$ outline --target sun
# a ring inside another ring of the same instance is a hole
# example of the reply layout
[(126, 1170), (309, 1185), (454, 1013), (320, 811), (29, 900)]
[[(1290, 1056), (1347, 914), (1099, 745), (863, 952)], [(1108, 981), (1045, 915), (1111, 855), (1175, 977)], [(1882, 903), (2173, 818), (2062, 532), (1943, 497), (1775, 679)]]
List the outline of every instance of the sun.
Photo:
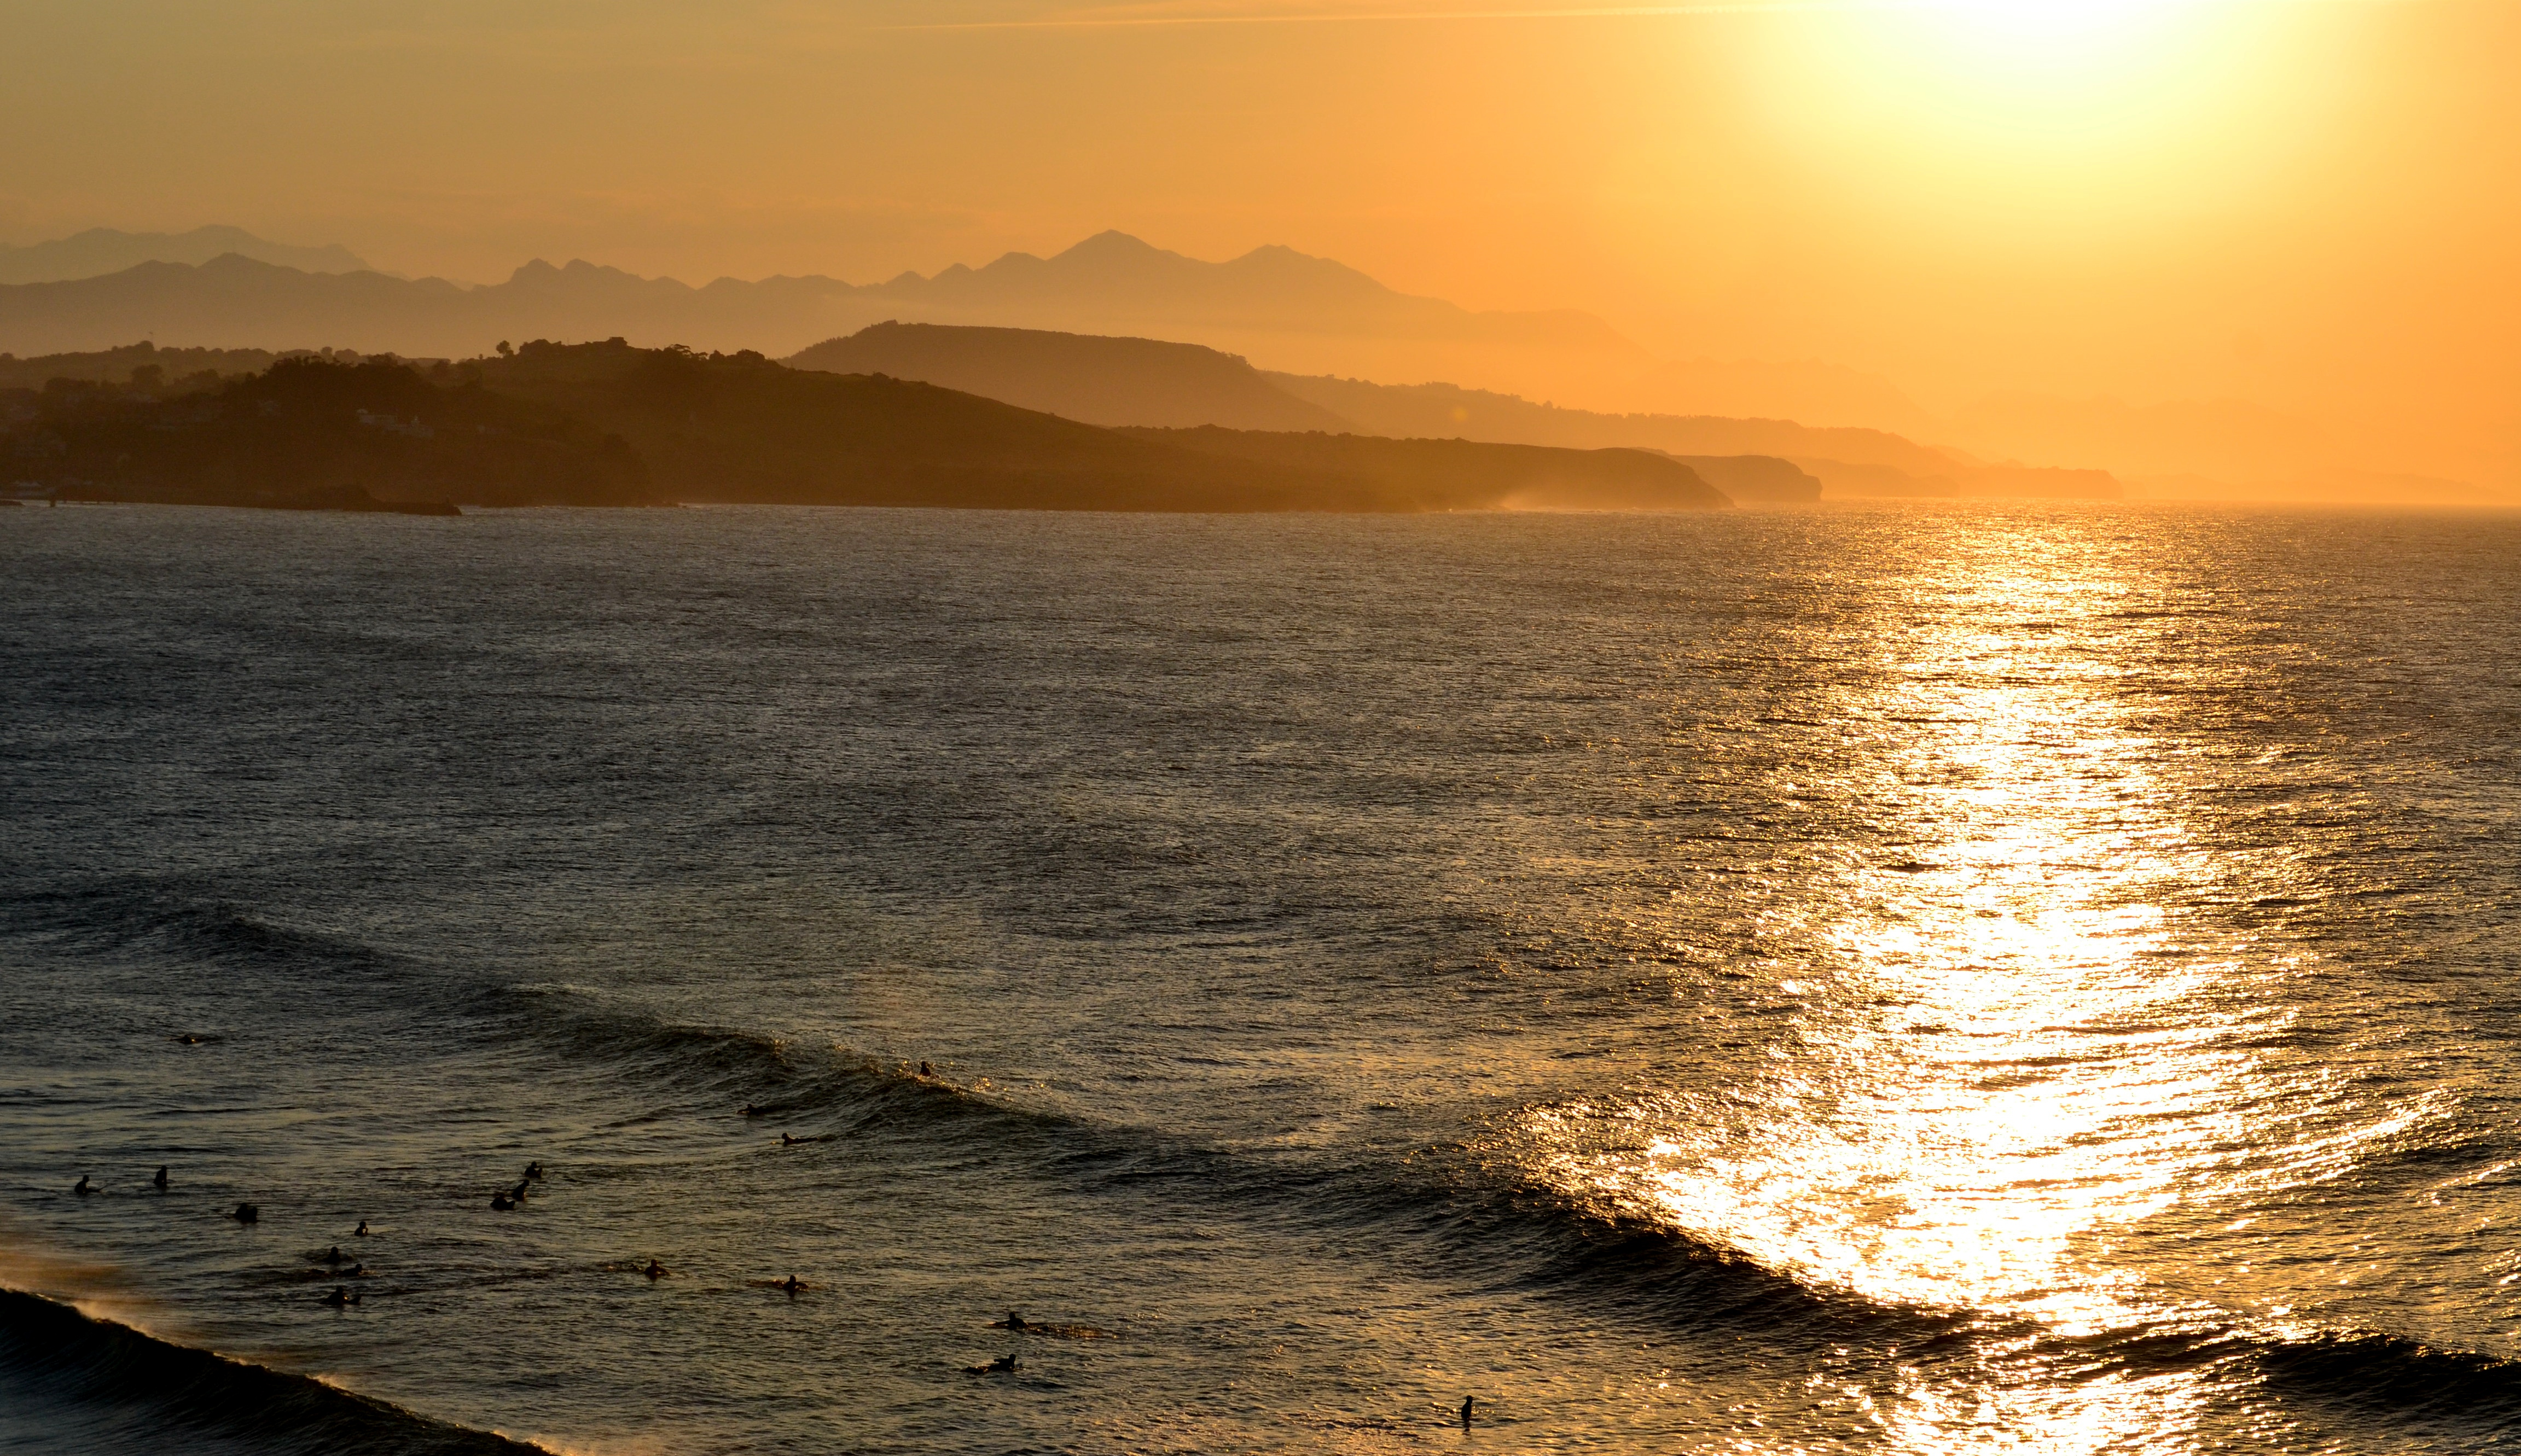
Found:
[(2078, 44), (2144, 23), (2173, 7), (2168, 0), (1946, 0), (1941, 4), (1922, 5), (1915, 9), (1994, 46), (2036, 51)]
[(1905, 35), (1905, 44), (1985, 75), (2009, 73), (2052, 83), (2061, 78), (2122, 79), (2162, 59), (2199, 7), (2179, 0), (1932, 0), (1924, 4), (1893, 8), (1887, 32)]
[(2212, 130), (2261, 82), (2235, 18), (2242, 7), (2204, 0), (1886, 0), (1783, 17), (1771, 34), (1764, 79), (1788, 131), (1826, 145), (1919, 166), (2003, 164), (2008, 157), (2049, 163), (2161, 153)]
[(1860, 0), (1762, 13), (1741, 55), (1743, 95), (1774, 148), (1778, 163), (1826, 187), (1841, 216), (1867, 218), (1880, 247), (1934, 257), (2021, 242), (2094, 259), (2237, 205), (2286, 175), (2268, 159), (2292, 157), (2289, 124), (2317, 94), (2300, 7), (2215, 0)]

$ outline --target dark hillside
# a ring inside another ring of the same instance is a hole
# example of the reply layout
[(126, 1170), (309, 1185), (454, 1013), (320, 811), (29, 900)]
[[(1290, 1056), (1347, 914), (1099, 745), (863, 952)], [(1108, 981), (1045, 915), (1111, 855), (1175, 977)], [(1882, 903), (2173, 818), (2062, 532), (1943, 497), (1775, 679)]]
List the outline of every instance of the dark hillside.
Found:
[(1284, 391), (1240, 357), (1194, 344), (1031, 330), (886, 322), (813, 346), (784, 361), (792, 368), (842, 374), (878, 374), (924, 382), (1089, 424), (1176, 428), (1212, 425), (1247, 430), (1301, 431), (1352, 429), (1340, 416)]
[[(160, 349), (147, 341), (105, 350), (19, 357), (0, 352), (0, 388), (40, 388), (55, 378), (119, 384), (140, 380), (145, 383), (192, 382), (202, 375), (220, 377), (259, 373), (281, 358), (312, 355), (315, 351), (298, 349), (286, 355), (259, 349), (179, 348)], [(354, 353), (341, 362), (359, 362)], [(155, 369), (154, 376), (140, 373)]]
[(155, 366), (138, 366), (127, 385), (56, 379), (41, 390), (6, 391), (1, 446), (18, 491), (76, 498), (364, 509), (422, 502), (452, 506), (633, 505), (674, 500), (774, 504), (1215, 512), (1303, 511), (1384, 512), (1506, 509), (1690, 510), (1727, 503), (1685, 466), (1658, 454), (1285, 432), (1107, 430), (919, 382), (790, 369), (752, 352), (729, 355), (640, 349), (619, 341), (571, 346), (537, 341), (507, 354), (421, 370), (398, 362), (284, 358), (259, 375), (223, 381), (205, 373), (168, 386)]
[(1709, 482), (1737, 501), (1789, 502), (1811, 502), (1821, 499), (1823, 481), (1788, 459), (1767, 455), (1745, 454), (1741, 455), (1674, 455)]
[(683, 350), (643, 350), (616, 341), (577, 345), (530, 342), (510, 358), (479, 361), (481, 379), (496, 391), (569, 413), (627, 437), (647, 461), (661, 489), (683, 501), (1117, 510), (1226, 511), (1411, 509), (1362, 481), (1273, 462), (1218, 458), (925, 384), (875, 376), (840, 375), (787, 368), (755, 353), (702, 355)]
[(397, 362), (343, 363), (293, 357), (258, 375), (185, 389), (56, 381), (39, 390), (14, 390), (0, 397), (0, 470), (18, 493), (39, 491), (71, 499), (369, 509), (377, 502), (488, 506), (646, 504), (654, 501), (642, 465), (628, 445), (558, 413), (493, 394), (448, 371), (444, 386)]

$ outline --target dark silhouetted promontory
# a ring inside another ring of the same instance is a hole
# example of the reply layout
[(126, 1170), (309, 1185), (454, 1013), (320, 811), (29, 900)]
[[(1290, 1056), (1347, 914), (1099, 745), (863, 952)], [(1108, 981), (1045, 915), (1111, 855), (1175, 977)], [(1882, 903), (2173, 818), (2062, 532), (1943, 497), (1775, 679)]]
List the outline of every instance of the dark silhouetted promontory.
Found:
[[(1719, 486), (1741, 500), (1811, 500), (1814, 483), (1839, 496), (2117, 496), (2121, 485), (2105, 472), (1991, 464), (1954, 449), (1926, 445), (1885, 431), (1851, 427), (1810, 427), (1791, 420), (1588, 412), (1448, 384), (1384, 385), (1361, 380), (1263, 372), (1263, 377), (1286, 391), (1352, 420), (1361, 431), (1391, 435), (1443, 435), (1584, 448), (1629, 447), (1665, 452), (1726, 478)], [(1715, 460), (1771, 459), (1772, 466), (1714, 466)]]
[(284, 359), (260, 374), (190, 388), (166, 387), (146, 365), (137, 381), (118, 387), (58, 379), (41, 389), (0, 392), (0, 469), (17, 492), (38, 491), (68, 499), (445, 513), (458, 506), (629, 505), (655, 503), (642, 463), (627, 444), (558, 412), (492, 393), (454, 369), (435, 380), (402, 363)]
[(223, 380), (206, 371), (170, 386), (157, 364), (137, 365), (123, 384), (55, 379), (39, 390), (6, 391), (5, 448), (19, 489), (71, 498), (344, 509), (450, 509), (455, 506), (617, 506), (681, 502), (1188, 512), (1402, 512), (1507, 509), (1671, 510), (1726, 505), (1688, 466), (1651, 452), (1383, 438), (1316, 432), (1106, 429), (921, 382), (791, 369), (751, 351), (731, 355), (639, 348), (616, 340), (573, 346), (538, 341), (489, 357), (419, 368), (392, 360), (285, 357), (258, 375)]
[(618, 341), (569, 346), (530, 342), (510, 358), (477, 361), (485, 387), (575, 416), (629, 439), (647, 461), (660, 489), (683, 501), (1232, 512), (1295, 510), (1385, 512), (1498, 509), (1677, 509), (1726, 504), (1684, 466), (1646, 452), (1558, 450), (1444, 440), (1379, 440), (1324, 433), (1103, 429), (946, 388), (877, 375), (840, 375), (787, 368), (757, 355), (637, 349)]
[(1694, 470), (1701, 478), (1736, 501), (1785, 502), (1811, 502), (1820, 500), (1824, 482), (1790, 460), (1770, 455), (1746, 454), (1740, 455), (1677, 455), (1673, 457)]
[(486, 388), (567, 414), (630, 439), (665, 492), (691, 502), (1165, 511), (1387, 510), (1410, 507), (1361, 491), (1353, 481), (1282, 467), (1222, 459), (930, 385), (873, 375), (839, 375), (791, 369), (749, 351), (731, 355), (640, 349), (616, 341), (587, 344), (527, 343), (511, 357), (477, 361)]
[(1130, 430), (1123, 432), (1223, 458), (1349, 477), (1422, 510), (1534, 509), (1538, 510), (1670, 511), (1719, 508), (1731, 503), (1685, 464), (1655, 452), (1626, 449), (1580, 450), (1449, 439), (1403, 439), (1343, 433), (1244, 432), (1205, 427), (1177, 431)]

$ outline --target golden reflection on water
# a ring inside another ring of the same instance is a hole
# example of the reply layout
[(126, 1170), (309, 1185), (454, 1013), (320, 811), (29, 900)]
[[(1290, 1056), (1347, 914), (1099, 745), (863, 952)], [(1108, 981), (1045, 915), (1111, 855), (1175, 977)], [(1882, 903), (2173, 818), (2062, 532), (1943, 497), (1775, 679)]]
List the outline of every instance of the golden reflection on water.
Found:
[[(2070, 553), (2033, 568), (1958, 562), (1948, 575), (1914, 581), (1908, 635), (1873, 642), (1864, 686), (1835, 705), (1847, 724), (1840, 761), (1797, 764), (1779, 795), (1860, 805), (1872, 853), (1823, 844), (1760, 938), (1801, 947), (1806, 963), (1779, 971), (1795, 1027), (1718, 1098), (1674, 1091), (1636, 1110), (1651, 1131), (1643, 1154), (1561, 1157), (1558, 1174), (1772, 1268), (1879, 1302), (1973, 1314), (1990, 1327), (1976, 1377), (1955, 1382), (1949, 1370), (1905, 1380), (1891, 1399), (1856, 1402), (1896, 1449), (2188, 1450), (2207, 1377), (2195, 1371), (2086, 1370), (2062, 1379), (2050, 1339), (2090, 1336), (2178, 1317), (2140, 1273), (2112, 1264), (2112, 1232), (2267, 1172), (2251, 1150), (2289, 1144), (2303, 1160), (2351, 1156), (2282, 1122), (2318, 1104), (2317, 1088), (2275, 1085), (2260, 1051), (2287, 1015), (2266, 988), (2284, 972), (2265, 949), (2201, 931), (2181, 909), (2244, 894), (2190, 816), (2177, 747), (2145, 713), (2120, 605), (2133, 588)], [(2349, 1142), (2389, 1134), (2395, 1124), (2362, 1127)]]

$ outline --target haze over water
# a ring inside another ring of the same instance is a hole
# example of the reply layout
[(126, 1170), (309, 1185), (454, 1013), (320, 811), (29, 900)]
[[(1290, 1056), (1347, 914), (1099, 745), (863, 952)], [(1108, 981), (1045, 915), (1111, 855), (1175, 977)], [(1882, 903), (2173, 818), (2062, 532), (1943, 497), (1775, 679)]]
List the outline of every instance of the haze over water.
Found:
[[(2513, 1121), (2521, 524), (2510, 518), (1983, 505), (1653, 517), (1134, 517), (747, 509), (393, 518), (110, 508), (11, 512), (0, 533), (0, 1230), (13, 1285), (49, 1289), (163, 1337), (392, 1402), (375, 1447), (460, 1449), (465, 1427), (588, 1451), (1336, 1450), (2478, 1451), (2521, 1432), (2521, 1138)], [(215, 1373), (168, 1395), (171, 1353), (11, 1302), (0, 1306), (0, 1443), (16, 1450), (312, 1450), (342, 1402), (314, 1386), (281, 1403)], [(370, 1267), (358, 1308), (323, 1308), (335, 1244)], [(535, 1160), (549, 1171), (515, 1212), (488, 1206)]]

